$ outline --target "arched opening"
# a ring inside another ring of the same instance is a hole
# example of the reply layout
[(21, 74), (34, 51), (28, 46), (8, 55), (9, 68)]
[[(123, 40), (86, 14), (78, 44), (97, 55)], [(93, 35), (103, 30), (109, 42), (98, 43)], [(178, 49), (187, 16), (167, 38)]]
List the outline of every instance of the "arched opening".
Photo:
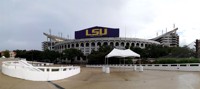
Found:
[(117, 42), (116, 41), (115, 46), (119, 46), (119, 43)]
[(79, 45), (80, 44), (76, 43), (76, 47), (79, 47)]
[(135, 43), (131, 43), (131, 47), (134, 47), (135, 45)]
[(101, 46), (101, 43), (99, 42), (98, 41), (97, 46)]
[(93, 41), (91, 44), (92, 47), (95, 47), (95, 43)]
[(127, 50), (130, 46), (130, 44), (128, 43), (126, 43), (125, 47)]
[(86, 43), (86, 47), (89, 47), (89, 43)]
[(145, 44), (141, 43), (141, 47), (145, 46), (143, 45)]
[(121, 42), (121, 46), (124, 46), (124, 42)]
[(114, 46), (114, 43), (112, 42), (110, 42), (110, 46)]
[(139, 43), (136, 43), (136, 47), (139, 47)]
[(68, 44), (68, 48), (70, 48), (70, 44)]
[(65, 43), (65, 48), (66, 50), (67, 46)]
[(72, 44), (72, 48), (74, 48), (74, 44)]
[(129, 47), (131, 45), (129, 43), (125, 43), (127, 44), (125, 45)]
[(106, 46), (108, 45), (108, 42), (104, 42), (103, 45)]
[(84, 43), (81, 43), (81, 47), (84, 47)]

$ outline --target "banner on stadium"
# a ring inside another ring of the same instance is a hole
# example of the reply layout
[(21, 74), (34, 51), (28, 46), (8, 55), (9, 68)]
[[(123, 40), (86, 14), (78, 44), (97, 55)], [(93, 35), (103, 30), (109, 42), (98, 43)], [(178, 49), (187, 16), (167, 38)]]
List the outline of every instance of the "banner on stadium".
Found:
[(97, 27), (93, 27), (78, 31), (75, 31), (75, 39), (92, 38), (107, 37), (119, 37), (119, 29), (117, 28), (113, 28), (101, 27), (95, 26)]

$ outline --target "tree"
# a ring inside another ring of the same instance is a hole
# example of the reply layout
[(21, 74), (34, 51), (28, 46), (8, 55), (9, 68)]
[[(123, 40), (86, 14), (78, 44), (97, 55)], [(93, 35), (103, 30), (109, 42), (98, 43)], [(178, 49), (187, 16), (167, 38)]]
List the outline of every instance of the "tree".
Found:
[(32, 61), (40, 61), (42, 58), (42, 51), (36, 50), (29, 50), (31, 51), (26, 51), (26, 59)]
[(60, 58), (60, 53), (55, 51), (47, 50), (43, 51), (35, 50), (28, 50), (30, 51), (22, 50), (14, 50), (14, 53), (15, 51), (17, 55), (15, 56), (21, 58), (26, 58), (26, 60), (33, 61), (48, 62), (56, 62), (56, 59)]
[(113, 47), (111, 46), (100, 46), (98, 50), (96, 51), (92, 51), (91, 54), (88, 55), (88, 60), (89, 58), (88, 63), (91, 64), (104, 64), (105, 63), (105, 59), (104, 61), (106, 55), (110, 52), (112, 51)]
[(72, 61), (70, 62), (73, 63), (74, 63), (75, 57), (82, 57), (82, 59), (84, 55), (81, 50), (77, 50), (77, 49), (72, 48), (70, 49), (66, 49), (63, 51), (63, 55), (65, 59), (66, 58)]
[(3, 53), (6, 58), (9, 58), (10, 57), (10, 53), (9, 50), (5, 50)]
[(130, 47), (131, 50), (139, 54), (140, 54), (141, 58), (142, 58), (146, 57), (146, 53), (147, 54), (144, 49), (137, 47)]
[(157, 58), (169, 55), (169, 54), (171, 50), (171, 48), (169, 47), (164, 46), (160, 45), (150, 45), (148, 46), (147, 46), (144, 48), (143, 49), (138, 47), (131, 47), (130, 49), (135, 52), (139, 54), (140, 54), (141, 58), (145, 59), (148, 58)]
[(162, 57), (181, 58), (186, 58), (193, 57), (195, 56), (195, 52), (191, 49), (185, 46), (183, 47), (169, 47), (161, 45), (149, 45), (150, 46), (146, 46), (144, 49), (136, 47), (131, 47), (130, 49), (137, 53), (141, 55), (141, 58), (145, 59), (146, 58), (157, 58)]
[(186, 46), (182, 46), (184, 47), (177, 47), (171, 48), (170, 53), (168, 56), (169, 57), (182, 58), (196, 57), (195, 56), (195, 52), (191, 49)]
[(51, 62), (56, 62), (56, 58), (57, 59), (61, 57), (61, 54), (58, 52), (50, 50), (46, 50), (42, 52), (41, 59), (43, 59), (38, 61)]
[(27, 51), (25, 50), (14, 50), (15, 53), (16, 51), (16, 56), (14, 57), (22, 58), (26, 58), (26, 55)]

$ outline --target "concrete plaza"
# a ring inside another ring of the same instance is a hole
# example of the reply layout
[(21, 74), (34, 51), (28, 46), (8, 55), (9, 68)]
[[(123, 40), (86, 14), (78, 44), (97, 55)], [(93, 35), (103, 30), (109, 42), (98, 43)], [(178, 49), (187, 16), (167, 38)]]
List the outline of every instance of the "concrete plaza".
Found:
[(111, 68), (111, 73), (109, 74), (103, 73), (101, 68), (88, 68), (82, 67), (81, 69), (81, 73), (72, 77), (61, 80), (49, 82), (41, 82), (29, 81), (16, 78), (13, 78), (5, 75), (0, 72), (0, 89), (200, 89), (200, 72), (189, 72), (169, 71), (162, 71), (144, 70), (144, 72), (132, 71), (133, 70), (115, 69)]

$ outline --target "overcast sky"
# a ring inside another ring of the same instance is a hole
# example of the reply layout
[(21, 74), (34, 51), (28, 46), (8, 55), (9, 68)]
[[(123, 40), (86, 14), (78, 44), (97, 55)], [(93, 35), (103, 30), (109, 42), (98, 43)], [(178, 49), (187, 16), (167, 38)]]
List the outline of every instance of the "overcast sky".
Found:
[(32, 50), (31, 49), (41, 50), (41, 42), (46, 40), (46, 38), (43, 34), (43, 32), (49, 32), (49, 29), (51, 29), (53, 34), (58, 35), (58, 33), (62, 32), (64, 37), (70, 36), (70, 38), (74, 38), (74, 31), (80, 30), (94, 26), (102, 26), (114, 28), (120, 28), (120, 37), (125, 37), (125, 32), (127, 37), (134, 37), (148, 39), (155, 37), (157, 32), (159, 35), (166, 31), (172, 30), (174, 24), (179, 28), (177, 32), (180, 37), (180, 46), (189, 44), (197, 39), (200, 39), (200, 20), (200, 0), (0, 0), (0, 51), (7, 49), (9, 50), (22, 49)]

